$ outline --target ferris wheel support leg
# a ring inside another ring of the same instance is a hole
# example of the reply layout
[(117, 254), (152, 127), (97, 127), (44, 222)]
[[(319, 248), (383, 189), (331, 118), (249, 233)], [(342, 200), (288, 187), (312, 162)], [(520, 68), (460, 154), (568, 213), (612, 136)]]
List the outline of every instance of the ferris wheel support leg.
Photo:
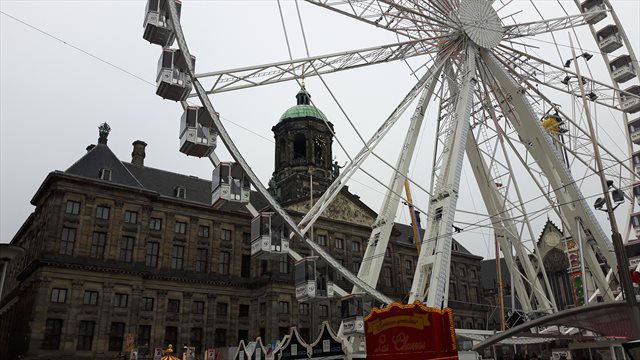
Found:
[(451, 231), (453, 224), (466, 142), (469, 131), (469, 120), (476, 82), (476, 61), (477, 49), (473, 46), (468, 46), (466, 50), (466, 61), (461, 73), (462, 79), (462, 86), (456, 94), (457, 98), (455, 108), (455, 112), (448, 120), (453, 121), (446, 134), (437, 134), (445, 137), (447, 146), (443, 148), (443, 158), (437, 174), (437, 179), (432, 193), (430, 197), (427, 226), (428, 235), (423, 242), (418, 260), (409, 298), (409, 303), (424, 299), (428, 279), (429, 288), (425, 304), (430, 307), (447, 307), (452, 235)]
[[(377, 284), (384, 257), (400, 200), (399, 195), (404, 184), (427, 108), (434, 91), (437, 81), (431, 81), (425, 88), (413, 115), (396, 163), (395, 170), (391, 177), (381, 209), (377, 218), (372, 226), (372, 230), (364, 256), (364, 260), (357, 275), (373, 287)], [(437, 80), (440, 70), (438, 67), (433, 73), (433, 78)], [(352, 294), (362, 291), (355, 285)]]
[[(609, 251), (610, 243), (602, 228), (596, 220), (560, 155), (553, 145), (551, 139), (541, 126), (524, 94), (524, 89), (515, 82), (492, 54), (486, 51), (481, 51), (481, 56), (490, 72), (501, 87), (492, 89), (502, 108), (504, 113), (527, 147), (529, 152), (546, 175), (555, 193), (559, 207), (564, 218), (564, 222), (573, 238), (577, 239), (577, 231), (575, 219), (580, 219), (586, 233), (590, 233), (600, 249), (602, 255), (611, 267), (617, 267), (616, 259)], [(605, 291), (604, 295), (608, 300), (613, 299), (613, 295), (592, 249), (588, 245), (585, 258), (598, 286)]]

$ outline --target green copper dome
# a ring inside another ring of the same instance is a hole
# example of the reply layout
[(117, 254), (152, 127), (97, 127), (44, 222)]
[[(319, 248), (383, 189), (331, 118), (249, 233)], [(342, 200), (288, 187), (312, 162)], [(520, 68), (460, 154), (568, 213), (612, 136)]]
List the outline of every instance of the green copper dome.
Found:
[(310, 94), (306, 91), (303, 80), (300, 91), (296, 95), (297, 105), (290, 108), (281, 116), (280, 121), (289, 118), (299, 118), (310, 117), (315, 118), (321, 120), (328, 121), (325, 115), (321, 111), (311, 104), (310, 99)]
[(281, 116), (280, 121), (289, 118), (296, 118), (311, 117), (327, 121), (326, 116), (318, 109), (312, 105), (297, 105), (290, 108)]

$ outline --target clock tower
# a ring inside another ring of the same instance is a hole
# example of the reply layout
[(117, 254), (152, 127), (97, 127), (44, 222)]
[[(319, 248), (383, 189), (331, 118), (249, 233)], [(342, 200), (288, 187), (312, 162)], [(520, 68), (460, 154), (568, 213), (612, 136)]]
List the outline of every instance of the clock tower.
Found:
[(310, 102), (310, 96), (303, 83), (301, 89), (296, 95), (297, 104), (285, 111), (276, 125), (272, 127), (276, 144), (275, 149), (275, 169), (269, 185), (270, 190), (279, 201), (284, 203), (295, 200), (309, 198), (312, 190), (314, 198), (326, 190), (335, 176), (333, 169), (332, 158), (333, 126), (327, 119), (325, 115)]

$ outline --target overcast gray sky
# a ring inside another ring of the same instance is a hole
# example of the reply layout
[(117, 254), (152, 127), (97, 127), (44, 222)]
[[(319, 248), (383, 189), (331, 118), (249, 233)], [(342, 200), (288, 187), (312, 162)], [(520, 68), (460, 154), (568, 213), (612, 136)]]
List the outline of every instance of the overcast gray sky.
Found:
[[(107, 121), (112, 129), (108, 145), (122, 161), (130, 161), (131, 143), (138, 138), (148, 143), (145, 165), (209, 179), (212, 168), (208, 160), (187, 157), (178, 152), (178, 129), (181, 106), (156, 96), (154, 85), (159, 48), (141, 39), (145, 1), (13, 1), (1, 0), (0, 6), (0, 139), (0, 242), (9, 242), (34, 207), (28, 202), (48, 173), (54, 170), (64, 170), (85, 153), (85, 146), (96, 142), (98, 124)], [(197, 73), (286, 60), (288, 55), (276, 0), (191, 1), (184, 0), (182, 22), (192, 54), (197, 56)], [(273, 171), (273, 144), (271, 128), (287, 108), (295, 104), (296, 83), (283, 83), (217, 95), (211, 100), (243, 154), (265, 184)], [(391, 63), (330, 75), (324, 78), (338, 100), (365, 138), (369, 137), (402, 99), (415, 80), (404, 63)], [(311, 56), (396, 42), (393, 34), (321, 8), (299, 1), (303, 23)], [(356, 136), (319, 79), (307, 79), (307, 86), (315, 103), (334, 123), (338, 137), (354, 155), (360, 147)], [(613, 0), (613, 4), (637, 53), (640, 54), (640, 0)], [(294, 57), (305, 57), (305, 50), (293, 0), (281, 1)], [(427, 189), (434, 129), (426, 127), (421, 138), (421, 155), (412, 167), (412, 173)], [(384, 189), (360, 173), (349, 187), (377, 212)], [(513, 14), (519, 22), (540, 20), (528, 1), (516, 0), (499, 12), (501, 16)], [(468, 235), (463, 244), (484, 257), (492, 252), (489, 231), (479, 229)], [(461, 188), (466, 193), (460, 205), (470, 211), (486, 212), (471, 178), (463, 177)], [(405, 126), (392, 131), (379, 151), (393, 164)], [(553, 63), (560, 64), (549, 36), (530, 40), (542, 54), (549, 54)], [(545, 17), (561, 17), (556, 1), (535, 1)], [(570, 56), (567, 30), (556, 36), (563, 56)], [(588, 33), (582, 28), (582, 47), (596, 53), (597, 47)], [(573, 1), (563, 1), (570, 14), (579, 13)], [(348, 158), (334, 144), (334, 153), (342, 164)], [(427, 196), (417, 191), (416, 201), (426, 208)], [(407, 212), (403, 210), (397, 220), (408, 223)], [(432, 120), (437, 112), (432, 105), (426, 117)], [(382, 169), (376, 176), (386, 180), (389, 172)], [(231, 159), (223, 148), (218, 151), (222, 159)], [(367, 167), (373, 172), (382, 167), (373, 163)]]

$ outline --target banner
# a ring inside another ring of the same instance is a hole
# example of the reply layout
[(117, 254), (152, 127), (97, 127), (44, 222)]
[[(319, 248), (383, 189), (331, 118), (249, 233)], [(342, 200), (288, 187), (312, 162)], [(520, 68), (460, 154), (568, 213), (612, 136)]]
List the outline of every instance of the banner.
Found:
[(365, 318), (365, 327), (367, 354), (367, 359), (373, 360), (377, 359), (392, 360), (423, 360), (427, 359), (458, 360), (458, 355), (451, 308), (447, 308), (442, 310), (429, 308), (418, 302), (408, 305), (394, 303), (383, 309), (374, 308), (370, 314)]

